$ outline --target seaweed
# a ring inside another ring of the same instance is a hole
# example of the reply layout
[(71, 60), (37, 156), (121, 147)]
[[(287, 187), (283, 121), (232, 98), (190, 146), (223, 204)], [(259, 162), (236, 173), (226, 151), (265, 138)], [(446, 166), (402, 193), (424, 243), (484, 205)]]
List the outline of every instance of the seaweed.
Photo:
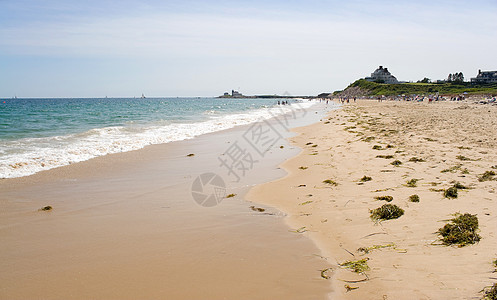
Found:
[(396, 161), (391, 162), (391, 165), (398, 166), (402, 164), (403, 163), (399, 160), (394, 160)]
[(480, 181), (481, 182), (494, 180), (494, 176), (497, 174), (493, 171), (485, 171), (483, 174), (478, 177), (478, 181)]
[(258, 212), (264, 212), (265, 210), (266, 209), (258, 207), (252, 206), (250, 206), (251, 210)]
[(494, 283), (493, 286), (488, 289), (484, 289), (484, 299), (491, 300), (497, 300), (497, 283)]
[(196, 155), (193, 153), (191, 153), (185, 156), (190, 157), (192, 157)]
[(53, 207), (49, 205), (49, 206), (42, 207), (40, 210), (43, 211), (50, 211), (54, 208)]
[(393, 197), (391, 196), (378, 196), (374, 198), (377, 200), (382, 200), (387, 202), (391, 202), (393, 199)]
[(368, 266), (367, 262), (369, 259), (370, 258), (365, 258), (360, 260), (354, 261), (347, 261), (343, 263), (339, 264), (340, 266), (350, 270), (356, 273), (363, 273), (366, 271), (370, 270), (369, 266)]
[(373, 180), (372, 179), (372, 177), (364, 175), (360, 180), (361, 182), (365, 182)]
[(380, 207), (376, 209), (372, 210), (370, 210), (371, 215), (370, 218), (376, 221), (379, 220), (385, 220), (396, 219), (400, 217), (404, 214), (404, 210), (396, 205), (392, 204), (385, 204)]
[(326, 179), (328, 180), (325, 180), (322, 182), (333, 186), (337, 186), (338, 184), (334, 181), (330, 179)]
[(418, 202), (420, 201), (420, 197), (416, 194), (412, 194), (414, 195), (409, 196), (409, 201), (412, 202)]
[(421, 158), (413, 157), (412, 157), (408, 160), (411, 162), (416, 162), (414, 163), (421, 162), (425, 162), (425, 160)]
[(469, 161), (473, 160), (469, 158), (462, 155), (460, 155), (456, 156), (457, 159), (463, 161)]
[(365, 254), (367, 254), (373, 251), (374, 250), (385, 248), (394, 248), (397, 246), (393, 243), (389, 244), (383, 245), (375, 245), (368, 247), (361, 247), (357, 249), (358, 252), (362, 252)]
[(378, 158), (391, 159), (395, 157), (392, 155), (377, 155), (376, 158)]
[(407, 187), (415, 187), (417, 186), (417, 182), (420, 180), (418, 179), (413, 178), (413, 179), (408, 180), (406, 184)]
[(304, 170), (308, 169), (308, 167), (306, 166), (300, 166), (299, 169)]
[(344, 286), (346, 290), (346, 292), (349, 292), (356, 289), (359, 289), (359, 287), (353, 287), (349, 285), (345, 284), (347, 285), (344, 285)]
[(374, 150), (382, 150), (383, 149), (381, 145), (375, 145), (371, 148)]
[(478, 220), (477, 216), (467, 213), (464, 214), (456, 213), (453, 218), (448, 221), (450, 222), (446, 224), (436, 232), (441, 236), (442, 243), (446, 245), (457, 245), (460, 247), (478, 242), (482, 238), (477, 234), (478, 226)]
[(457, 182), (452, 186), (459, 190), (460, 189), (468, 189), (468, 187), (464, 186), (464, 185), (458, 182)]
[(233, 194), (229, 194), (225, 197), (227, 198), (231, 198), (236, 196), (236, 194), (235, 194), (231, 193)]
[(458, 191), (456, 187), (449, 187), (448, 189), (444, 190), (444, 197), (447, 198), (457, 198), (458, 196)]

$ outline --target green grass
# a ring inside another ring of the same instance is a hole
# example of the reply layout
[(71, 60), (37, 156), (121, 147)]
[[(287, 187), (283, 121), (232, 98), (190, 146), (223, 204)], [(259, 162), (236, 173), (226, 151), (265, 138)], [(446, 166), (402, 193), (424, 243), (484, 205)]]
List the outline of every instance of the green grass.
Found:
[(364, 95), (371, 96), (380, 96), (382, 95), (389, 96), (417, 94), (434, 94), (438, 92), (442, 95), (456, 95), (464, 93), (480, 95), (485, 94), (497, 95), (497, 84), (473, 85), (469, 82), (457, 83), (443, 83), (439, 84), (433, 83), (410, 83), (388, 84), (370, 82), (364, 79), (359, 79), (347, 87), (347, 88), (357, 87), (361, 89)]

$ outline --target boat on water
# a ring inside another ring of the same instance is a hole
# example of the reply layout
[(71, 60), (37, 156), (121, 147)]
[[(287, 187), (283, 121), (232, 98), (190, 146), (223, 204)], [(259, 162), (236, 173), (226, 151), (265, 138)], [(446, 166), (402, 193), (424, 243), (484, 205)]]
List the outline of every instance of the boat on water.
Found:
[(145, 99), (146, 98), (142, 92), (141, 99)]

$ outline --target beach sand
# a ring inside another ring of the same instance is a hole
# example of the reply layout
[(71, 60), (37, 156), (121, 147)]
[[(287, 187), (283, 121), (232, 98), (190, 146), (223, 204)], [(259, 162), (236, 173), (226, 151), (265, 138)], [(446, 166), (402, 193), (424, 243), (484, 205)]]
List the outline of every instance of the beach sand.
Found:
[[(201, 136), (192, 140), (152, 146), (136, 151), (110, 155), (20, 178), (0, 180), (0, 299), (325, 299), (331, 289), (329, 283), (320, 277), (320, 269), (330, 265), (319, 256), (319, 250), (308, 237), (291, 232), (284, 221), (284, 214), (274, 208), (257, 205), (264, 213), (250, 209), (251, 204), (243, 200), (244, 195), (253, 185), (274, 180), (286, 174), (277, 166), (286, 159), (297, 154), (300, 150), (289, 145), (284, 138), (294, 134), (281, 131), (282, 139), (237, 184), (220, 165), (218, 157), (242, 137), (248, 127), (242, 126), (229, 130)], [(216, 172), (225, 178), (226, 194), (234, 193), (235, 197), (225, 199), (216, 207), (202, 207), (193, 200), (191, 191), (193, 179), (205, 172)], [(318, 121), (321, 107), (308, 112), (308, 121), (295, 120), (294, 127)], [(51, 211), (39, 211), (46, 205), (54, 207)]]
[[(314, 240), (332, 267), (325, 274), (333, 286), (332, 299), (460, 299), (481, 298), (480, 290), (497, 282), (492, 263), (497, 257), (497, 180), (479, 182), (478, 176), (487, 171), (497, 171), (497, 107), (463, 102), (421, 103), (359, 100), (331, 113), (318, 124), (296, 129), (299, 135), (290, 139), (291, 143), (303, 149), (300, 154), (281, 165), (289, 174), (284, 178), (253, 188), (247, 196), (249, 200), (278, 208), (288, 214), (287, 223), (293, 228)], [(437, 232), (456, 212), (476, 214), (479, 222), (481, 242), (463, 247), (441, 245)], [(392, 202), (405, 210), (405, 214), (398, 219), (376, 222), (371, 220), (369, 211), (387, 203), (373, 198), (386, 195), (393, 196)], [(366, 259), (370, 270), (357, 274), (339, 265), (347, 261), (355, 261)], [(457, 199), (445, 198), (442, 190), (451, 187), (456, 181), (470, 188), (460, 191)], [(376, 245), (385, 246), (366, 253), (357, 249)], [(409, 195), (418, 194), (421, 202), (408, 202)], [(407, 180), (418, 179), (415, 187), (407, 187)], [(366, 182), (359, 181), (364, 176), (370, 176), (373, 180)], [(322, 183), (329, 178), (338, 185)], [(403, 163), (397, 166), (390, 164), (396, 159)], [(413, 157), (424, 160), (419, 162), (410, 161)], [(372, 149), (376, 145), (382, 146), (380, 150)]]

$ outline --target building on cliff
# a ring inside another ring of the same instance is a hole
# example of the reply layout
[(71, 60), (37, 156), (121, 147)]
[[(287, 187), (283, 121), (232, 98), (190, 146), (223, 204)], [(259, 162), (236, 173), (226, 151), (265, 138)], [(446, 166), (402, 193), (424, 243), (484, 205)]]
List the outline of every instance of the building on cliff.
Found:
[(389, 84), (394, 84), (399, 83), (395, 76), (394, 76), (389, 72), (387, 68), (383, 68), (383, 66), (379, 66), (379, 68), (374, 71), (371, 75), (370, 77), (366, 77), (365, 80), (375, 82), (377, 82)]

